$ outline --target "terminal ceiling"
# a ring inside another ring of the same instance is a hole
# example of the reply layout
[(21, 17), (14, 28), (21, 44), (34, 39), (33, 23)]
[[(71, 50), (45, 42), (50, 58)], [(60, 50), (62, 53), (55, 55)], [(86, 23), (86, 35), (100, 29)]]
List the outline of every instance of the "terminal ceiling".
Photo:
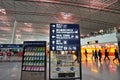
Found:
[(16, 28), (15, 43), (22, 43), (23, 41), (34, 40), (44, 40), (49, 41), (49, 29), (50, 23), (64, 23), (79, 24), (80, 26), (81, 35), (85, 35), (92, 32), (98, 31), (101, 29), (107, 30), (106, 29), (115, 27), (119, 28), (120, 26), (120, 0), (0, 0), (0, 43), (11, 43), (11, 40), (13, 31), (13, 27), (16, 23)]

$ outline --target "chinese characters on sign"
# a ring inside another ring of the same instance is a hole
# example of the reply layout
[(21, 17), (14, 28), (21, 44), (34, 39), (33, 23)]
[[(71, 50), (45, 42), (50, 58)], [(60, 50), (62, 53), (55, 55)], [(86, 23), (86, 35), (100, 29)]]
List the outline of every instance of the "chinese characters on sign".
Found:
[(61, 50), (59, 51), (64, 50), (62, 51), (70, 50), (77, 50), (81, 47), (79, 45), (80, 43), (80, 35), (79, 37), (80, 34), (79, 29), (79, 25), (77, 24), (51, 24), (50, 27), (50, 50), (52, 51), (56, 51)]

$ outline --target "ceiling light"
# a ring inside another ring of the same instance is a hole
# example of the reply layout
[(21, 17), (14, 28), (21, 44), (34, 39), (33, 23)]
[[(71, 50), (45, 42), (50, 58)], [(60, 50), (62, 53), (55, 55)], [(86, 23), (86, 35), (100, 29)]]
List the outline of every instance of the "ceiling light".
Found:
[(60, 14), (63, 19), (66, 20), (70, 18), (71, 16), (72, 18), (72, 14), (70, 13), (61, 12)]
[(24, 23), (26, 26), (31, 27), (32, 27), (32, 23)]
[(33, 29), (31, 28), (24, 28), (21, 30), (28, 32), (33, 32)]
[(66, 13), (62, 12), (61, 14), (63, 18), (63, 19), (67, 19), (73, 15), (70, 13)]
[(60, 14), (59, 12), (56, 16), (55, 14), (55, 18), (56, 18), (58, 22), (63, 23), (76, 23), (79, 19), (76, 17), (78, 16), (71, 13), (60, 12)]
[(22, 35), (20, 34), (16, 34), (16, 38), (19, 39), (17, 38), (21, 38)]
[(103, 31), (103, 29), (100, 29), (99, 32), (102, 33)]
[(4, 9), (0, 9), (0, 13), (6, 14), (6, 10)]

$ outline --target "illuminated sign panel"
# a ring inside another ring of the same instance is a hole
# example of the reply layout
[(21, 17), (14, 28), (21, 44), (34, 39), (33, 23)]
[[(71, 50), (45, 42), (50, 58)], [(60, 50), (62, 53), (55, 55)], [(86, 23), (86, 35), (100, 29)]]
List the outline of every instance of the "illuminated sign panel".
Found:
[(21, 80), (46, 80), (46, 41), (25, 41), (23, 45), (24, 45), (23, 50), (22, 67), (21, 76)]
[(49, 49), (50, 47), (49, 62), (49, 80), (81, 80), (82, 76), (81, 64), (79, 63), (81, 63), (80, 44), (80, 34), (79, 25), (77, 24), (58, 24), (54, 23), (56, 24), (50, 24), (50, 45)]
[(72, 50), (78, 50), (80, 46), (79, 47), (80, 43), (80, 35), (79, 37), (80, 34), (79, 29), (79, 25), (77, 24), (51, 24), (50, 27), (50, 50), (52, 51), (56, 51), (57, 49), (57, 51), (61, 50), (59, 51), (63, 50), (61, 51)]

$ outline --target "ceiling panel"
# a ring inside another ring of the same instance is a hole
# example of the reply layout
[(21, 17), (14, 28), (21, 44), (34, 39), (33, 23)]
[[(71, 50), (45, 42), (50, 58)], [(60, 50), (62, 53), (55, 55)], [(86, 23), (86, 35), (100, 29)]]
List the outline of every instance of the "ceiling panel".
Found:
[(17, 21), (16, 39), (16, 43), (21, 43), (25, 40), (47, 40), (48, 42), (49, 31), (49, 27), (50, 23), (76, 23), (80, 25), (81, 34), (87, 35), (86, 34), (96, 31), (98, 31), (101, 29), (107, 29), (113, 27), (117, 27), (120, 25), (119, 20), (120, 22), (120, 1), (118, 0), (0, 0), (0, 38), (4, 37), (3, 38), (5, 39), (0, 39), (1, 43), (10, 43), (15, 20)]

